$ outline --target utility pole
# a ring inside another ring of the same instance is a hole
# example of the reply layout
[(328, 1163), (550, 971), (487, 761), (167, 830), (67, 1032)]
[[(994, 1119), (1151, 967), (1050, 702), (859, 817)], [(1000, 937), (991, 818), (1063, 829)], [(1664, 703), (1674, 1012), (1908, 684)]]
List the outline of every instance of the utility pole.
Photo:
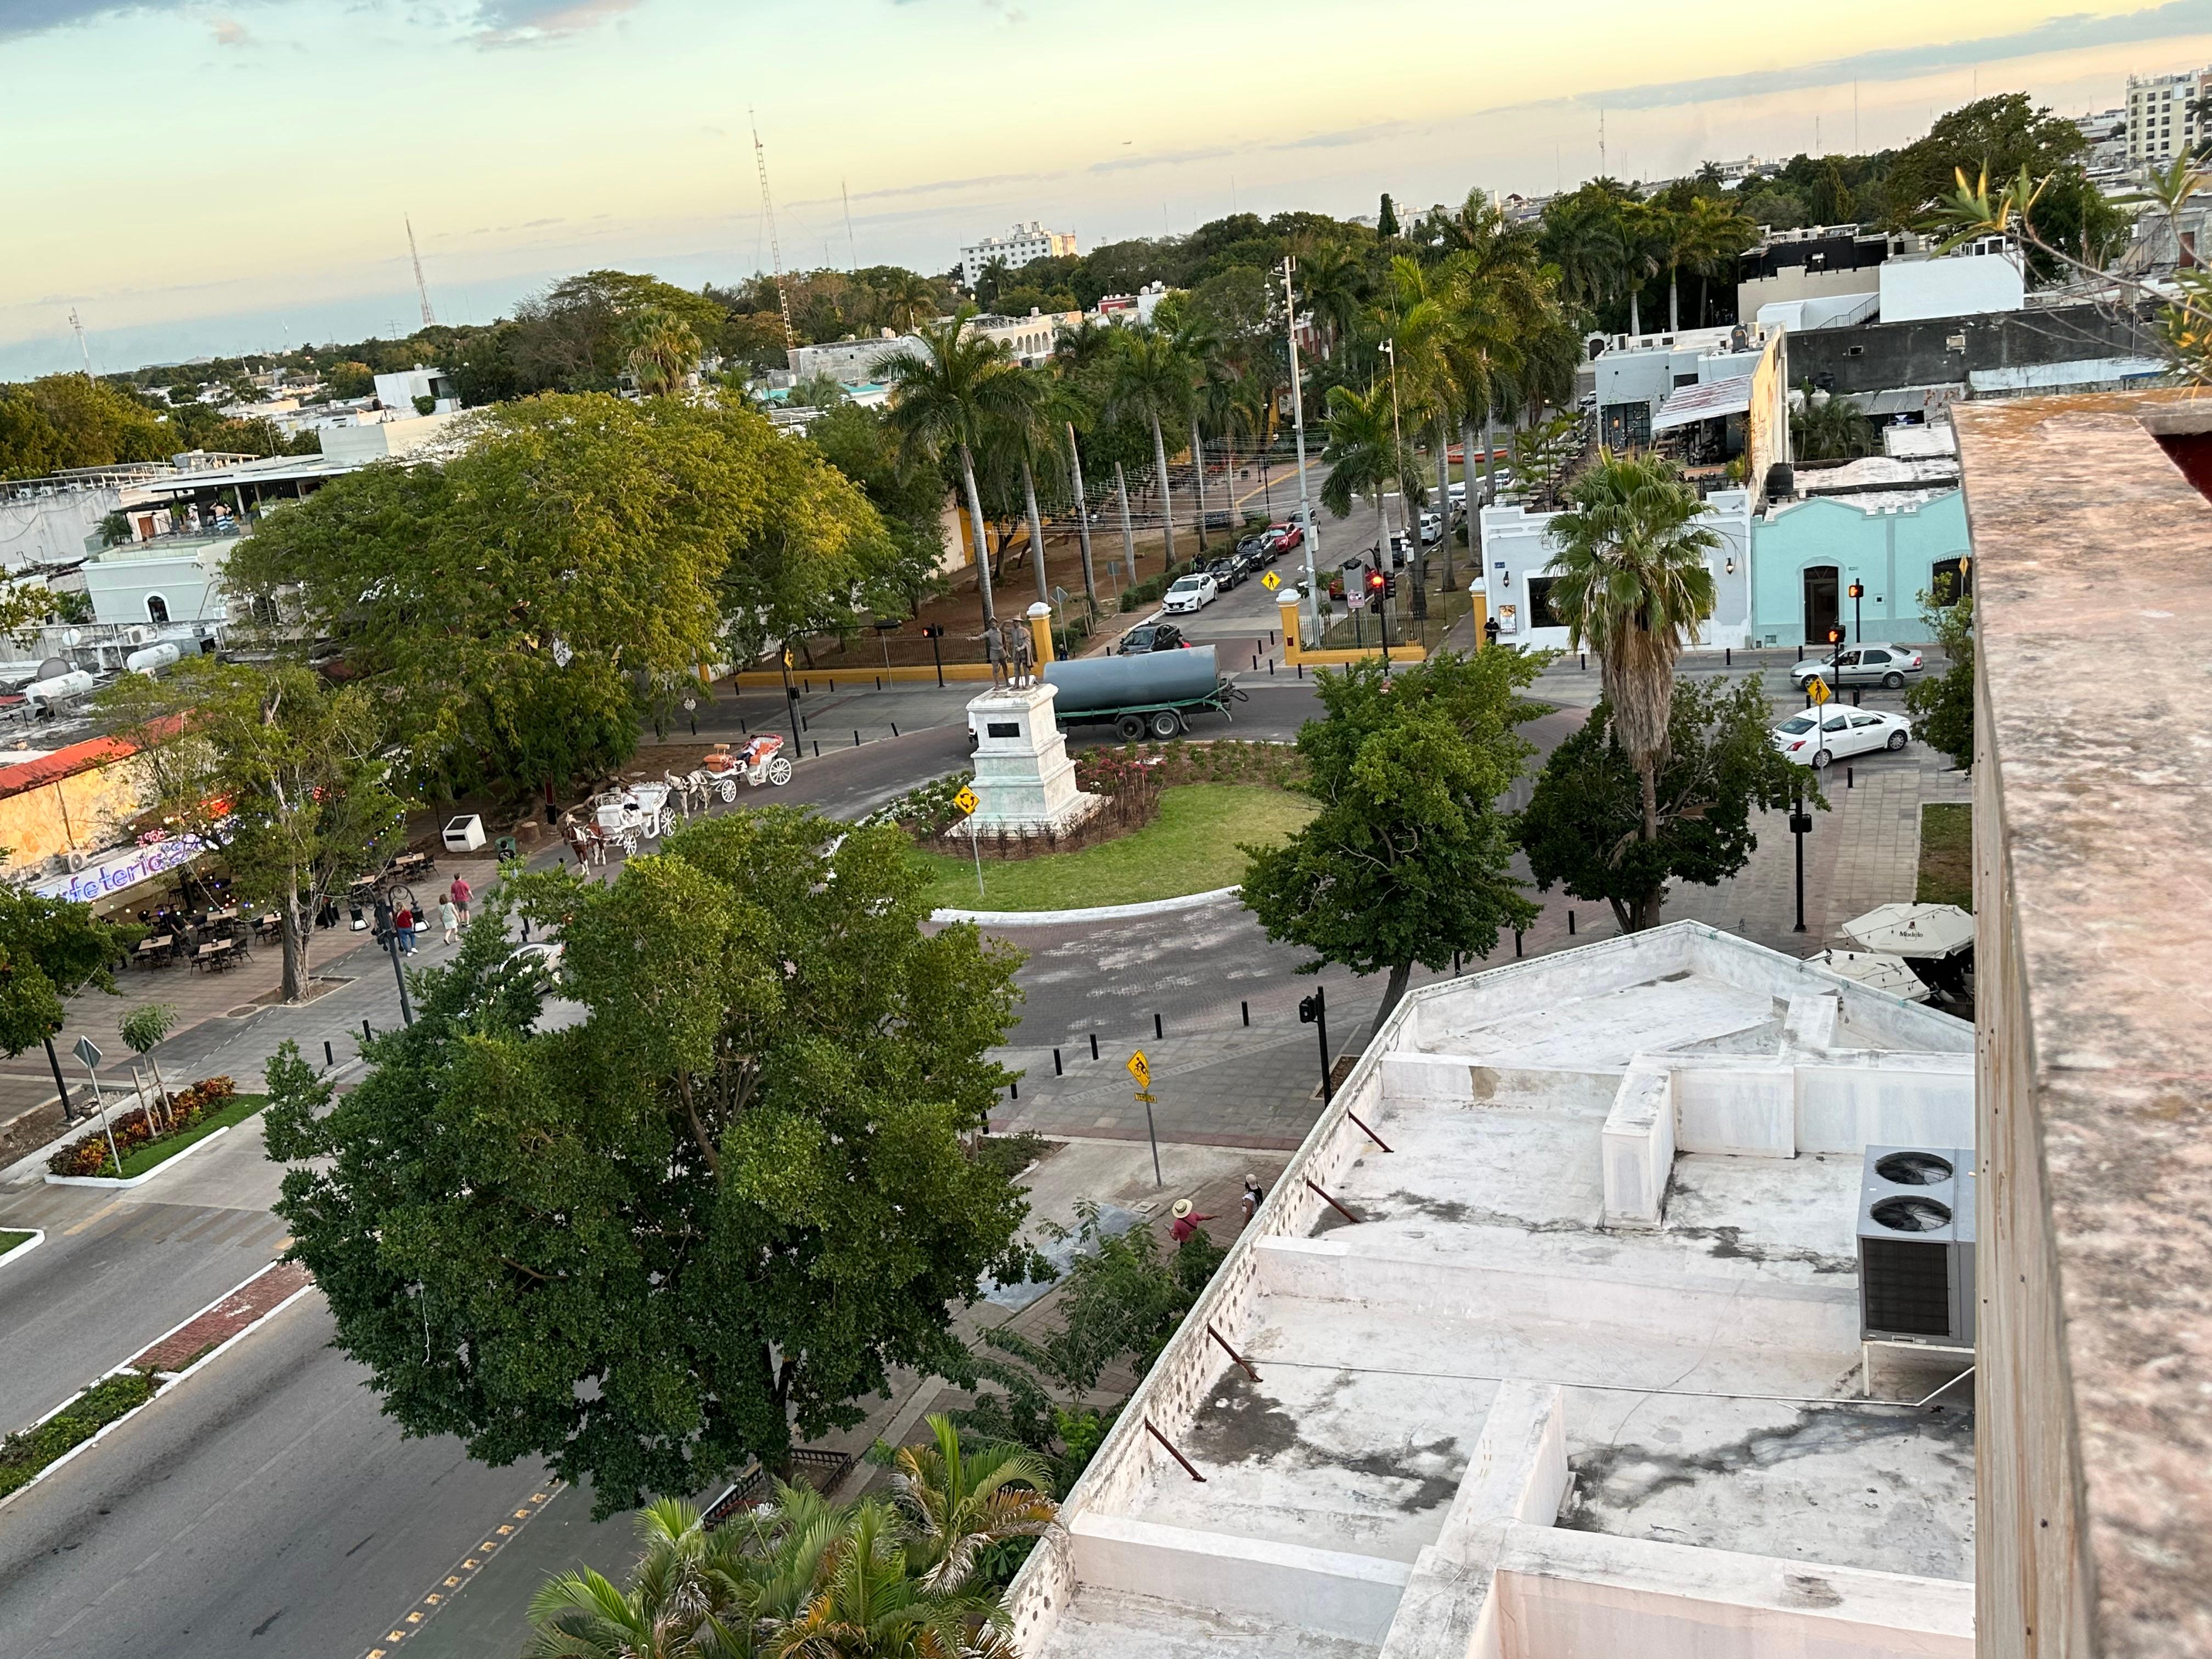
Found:
[(404, 215), (402, 222), (405, 225), (413, 270), (418, 292), (422, 324), (426, 328), (436, 325), (434, 314), (427, 293), (427, 288), (411, 226), (411, 219)]
[(1310, 637), (1318, 644), (1320, 635), (1316, 559), (1318, 538), (1317, 525), (1313, 517), (1308, 489), (1304, 426), (1303, 416), (1302, 380), (1296, 331), (1296, 307), (1292, 279), (1295, 261), (1286, 255), (1282, 266), (1297, 471), (1299, 506), (1305, 567), (1304, 625)]
[(857, 276), (857, 257), (856, 246), (850, 214), (848, 190), (845, 180), (841, 176), (841, 196), (848, 237), (848, 272)]
[(756, 154), (763, 216), (769, 230), (772, 262), (787, 352), (791, 347), (793, 337), (788, 300), (781, 263), (780, 245), (772, 204), (764, 150), (757, 130), (757, 118), (749, 106), (749, 114)]

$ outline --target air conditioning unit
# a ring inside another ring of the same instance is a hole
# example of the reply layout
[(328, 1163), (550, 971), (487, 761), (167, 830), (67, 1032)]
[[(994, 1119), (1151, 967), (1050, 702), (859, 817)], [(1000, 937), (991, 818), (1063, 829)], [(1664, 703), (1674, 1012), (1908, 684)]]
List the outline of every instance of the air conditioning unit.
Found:
[(1916, 1341), (1969, 1348), (1974, 1343), (1974, 1178), (1972, 1150), (1870, 1146), (1866, 1150), (1857, 1227), (1863, 1339)]

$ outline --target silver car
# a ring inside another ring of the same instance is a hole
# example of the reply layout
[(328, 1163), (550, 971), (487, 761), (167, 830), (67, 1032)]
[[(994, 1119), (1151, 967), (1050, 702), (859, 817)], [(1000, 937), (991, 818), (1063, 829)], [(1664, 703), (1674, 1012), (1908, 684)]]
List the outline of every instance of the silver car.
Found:
[(1923, 672), (1923, 655), (1917, 650), (1886, 643), (1869, 643), (1843, 650), (1839, 656), (1809, 658), (1791, 666), (1792, 683), (1801, 689), (1815, 677), (1826, 680), (1832, 686), (1878, 685), (1894, 690), (1905, 686), (1908, 678)]

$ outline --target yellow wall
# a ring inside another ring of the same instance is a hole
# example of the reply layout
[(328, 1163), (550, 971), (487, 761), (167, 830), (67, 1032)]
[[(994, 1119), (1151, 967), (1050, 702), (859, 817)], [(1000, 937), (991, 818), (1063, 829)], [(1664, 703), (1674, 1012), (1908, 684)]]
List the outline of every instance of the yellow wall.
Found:
[(116, 833), (149, 804), (140, 765), (135, 758), (115, 762), (0, 800), (0, 848), (5, 848), (5, 861), (0, 869), (13, 874), (42, 864), (48, 857), (75, 848), (89, 854), (112, 845)]

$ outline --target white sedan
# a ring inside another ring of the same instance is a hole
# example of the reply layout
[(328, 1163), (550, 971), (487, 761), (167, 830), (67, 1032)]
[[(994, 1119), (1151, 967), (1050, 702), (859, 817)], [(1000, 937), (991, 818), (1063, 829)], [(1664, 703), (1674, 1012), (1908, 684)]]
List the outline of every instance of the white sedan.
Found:
[(1196, 612), (1218, 598), (1218, 585), (1211, 575), (1200, 573), (1181, 577), (1169, 587), (1164, 599), (1164, 609), (1170, 613)]
[(1871, 709), (1827, 705), (1823, 710), (1807, 709), (1778, 724), (1771, 734), (1776, 746), (1786, 757), (1797, 763), (1825, 769), (1832, 761), (1875, 750), (1902, 750), (1912, 738), (1911, 722), (1898, 714)]

